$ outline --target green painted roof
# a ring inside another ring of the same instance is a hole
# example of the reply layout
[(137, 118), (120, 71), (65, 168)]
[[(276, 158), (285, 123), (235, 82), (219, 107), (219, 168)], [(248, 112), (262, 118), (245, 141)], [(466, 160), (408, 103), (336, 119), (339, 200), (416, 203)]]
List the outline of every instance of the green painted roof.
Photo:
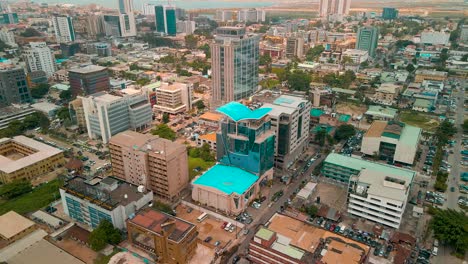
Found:
[(251, 110), (246, 106), (240, 103), (236, 102), (231, 102), (229, 103), (224, 105), (218, 108), (216, 111), (226, 115), (234, 121), (237, 122), (243, 120), (253, 119), (257, 120), (262, 118), (269, 113), (272, 109), (273, 108), (260, 108), (255, 110)]
[(400, 137), (399, 141), (404, 143), (407, 145), (417, 146), (420, 135), (422, 131), (422, 129), (414, 126), (412, 126), (405, 124), (405, 125), (400, 136)]
[(351, 117), (350, 115), (345, 114), (341, 114), (338, 119), (338, 121), (343, 122), (348, 122)]
[(380, 106), (378, 105), (371, 105), (365, 114), (369, 115), (385, 117), (389, 118), (393, 118), (396, 116), (397, 112), (397, 110), (393, 108)]
[(423, 108), (430, 108), (432, 106), (432, 102), (429, 100), (423, 99), (417, 98), (419, 99), (416, 99), (413, 105), (413, 106)]
[(274, 234), (274, 232), (266, 228), (260, 228), (255, 235), (256, 236), (264, 240), (270, 240), (271, 238)]
[(310, 115), (313, 117), (321, 117), (319, 116), (323, 115), (324, 111), (320, 109), (314, 109), (316, 108), (310, 110)]
[(339, 88), (332, 88), (333, 93), (334, 92), (341, 93), (350, 94), (348, 95), (353, 95), (357, 92), (354, 90)]
[(403, 176), (407, 178), (412, 182), (414, 177), (416, 173), (414, 171), (384, 164), (369, 161), (358, 158), (346, 156), (340, 154), (334, 153), (330, 153), (325, 160), (325, 162), (360, 171), (363, 169), (369, 169), (375, 171), (381, 172), (382, 173), (395, 174)]

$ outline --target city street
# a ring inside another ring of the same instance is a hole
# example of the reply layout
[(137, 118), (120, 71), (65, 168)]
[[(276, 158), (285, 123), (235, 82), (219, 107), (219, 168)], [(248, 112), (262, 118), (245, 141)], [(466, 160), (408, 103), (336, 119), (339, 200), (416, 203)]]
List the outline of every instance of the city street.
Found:
[[(451, 175), (448, 180), (447, 200), (446, 204), (447, 208), (452, 209), (458, 210), (459, 208), (457, 201), (460, 194), (458, 186), (459, 186), (460, 173), (462, 172), (460, 163), (461, 159), (462, 142), (463, 136), (463, 131), (460, 127), (464, 120), (464, 112), (465, 114), (464, 105), (464, 97), (465, 93), (463, 88), (465, 83), (463, 81), (459, 90), (457, 97), (459, 98), (457, 106), (457, 112), (455, 121), (455, 125), (459, 132), (455, 135), (454, 139), (456, 143), (453, 149), (454, 153), (449, 157), (449, 161), (452, 165)], [(450, 191), (451, 187), (454, 187), (454, 192)]]
[(322, 157), (316, 160), (312, 166), (308, 169), (309, 170), (291, 182), (290, 184), (283, 189), (284, 195), (276, 202), (272, 206), (267, 209), (261, 217), (254, 220), (250, 226), (250, 230), (249, 234), (245, 236), (242, 242), (239, 246), (237, 253), (232, 256), (228, 263), (232, 263), (233, 257), (238, 254), (241, 255), (246, 255), (248, 246), (254, 235), (257, 230), (258, 226), (265, 223), (274, 215), (293, 193), (299, 186), (303, 180), (310, 181), (310, 176), (317, 165), (321, 163), (325, 159), (326, 155), (322, 155)]

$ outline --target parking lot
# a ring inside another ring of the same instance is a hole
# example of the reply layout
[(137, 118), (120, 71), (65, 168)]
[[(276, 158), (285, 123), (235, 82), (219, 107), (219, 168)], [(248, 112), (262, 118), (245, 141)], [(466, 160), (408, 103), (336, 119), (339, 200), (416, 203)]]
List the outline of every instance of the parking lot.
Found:
[[(240, 237), (242, 234), (242, 230), (234, 225), (234, 229), (232, 232), (226, 231), (222, 227), (225, 221), (217, 219), (210, 215), (205, 219), (201, 222), (198, 222), (197, 219), (202, 213), (201, 211), (194, 209), (188, 209), (192, 207), (190, 207), (183, 205), (179, 205), (176, 209), (177, 217), (197, 225), (197, 229), (199, 233), (198, 237), (200, 241), (199, 242), (207, 246), (216, 250), (224, 248), (229, 242), (236, 239), (236, 232)], [(211, 236), (211, 239), (206, 239)], [(216, 247), (215, 244), (219, 244)]]

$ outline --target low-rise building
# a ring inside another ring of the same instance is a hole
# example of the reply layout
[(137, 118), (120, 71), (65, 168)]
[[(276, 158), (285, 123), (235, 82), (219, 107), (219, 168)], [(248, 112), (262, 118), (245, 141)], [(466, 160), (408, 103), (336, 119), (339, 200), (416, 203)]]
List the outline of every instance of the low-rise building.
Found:
[(433, 70), (429, 70), (421, 69), (422, 70), (417, 70), (415, 73), (415, 82), (420, 83), (421, 83), (425, 80), (441, 81), (445, 81), (447, 79), (448, 73), (446, 72)]
[(216, 133), (208, 133), (210, 134), (200, 135), (198, 136), (197, 141), (197, 146), (200, 147), (206, 144), (210, 145), (210, 149), (216, 151)]
[(355, 63), (359, 64), (364, 62), (368, 60), (369, 58), (369, 56), (368, 51), (364, 50), (352, 49), (347, 49), (342, 53), (342, 57), (348, 57)]
[(7, 183), (17, 180), (29, 180), (46, 173), (50, 172), (59, 167), (63, 166), (65, 162), (63, 151), (27, 137), (23, 136), (17, 136), (12, 138), (4, 138), (0, 139), (0, 182)]
[(445, 32), (429, 31), (423, 31), (421, 34), (421, 43), (425, 44), (436, 45), (449, 45), (450, 33)]
[(370, 247), (364, 244), (345, 237), (337, 233), (333, 232), (314, 226), (292, 217), (280, 214), (274, 214), (268, 222), (266, 226), (261, 226), (256, 232), (249, 244), (248, 253), (249, 260), (255, 264), (282, 264), (286, 263), (291, 264), (322, 263), (343, 263), (356, 264), (365, 263), (368, 257), (370, 251)]
[(435, 110), (435, 107), (432, 100), (430, 100), (422, 98), (416, 98), (413, 104), (412, 109), (412, 110), (422, 112), (431, 112)]
[(220, 120), (221, 120), (223, 116), (221, 114), (210, 112), (206, 112), (199, 117), (198, 121), (198, 125), (211, 128), (216, 129), (219, 127)]
[(149, 209), (140, 212), (127, 221), (127, 226), (128, 238), (131, 244), (143, 250), (152, 255), (157, 255), (157, 263), (179, 264), (184, 263), (188, 263), (195, 253), (197, 246), (197, 237), (198, 233), (195, 225), (182, 219)]
[(89, 226), (94, 229), (98, 226), (101, 220), (108, 220), (116, 228), (123, 230), (126, 226), (126, 220), (142, 208), (149, 205), (153, 200), (153, 193), (145, 188), (130, 184), (113, 177), (102, 178), (98, 177), (88, 179), (78, 176), (69, 180), (60, 188), (60, 192), (64, 213), (76, 221)]
[(367, 155), (372, 156), (377, 155), (380, 159), (385, 160), (390, 163), (398, 163), (408, 165), (412, 165), (415, 158), (422, 130), (419, 128), (402, 123), (391, 121), (374, 121), (368, 131), (364, 134), (361, 147), (361, 152)]
[(376, 92), (373, 97), (375, 101), (383, 104), (390, 105), (394, 103), (396, 99), (400, 92), (401, 86), (393, 83), (384, 83), (380, 85), (380, 86), (376, 91)]
[(193, 99), (193, 85), (189, 83), (162, 83), (160, 87), (156, 88), (156, 105), (152, 106), (154, 110), (164, 113), (173, 114), (183, 113), (192, 109)]
[(22, 216), (14, 211), (10, 211), (0, 216), (0, 242), (6, 241), (6, 244), (10, 244), (24, 237), (33, 232), (37, 228), (35, 224), (30, 220)]
[(394, 120), (397, 114), (397, 109), (391, 108), (386, 106), (374, 105), (370, 105), (368, 109), (365, 113), (365, 116), (373, 120), (382, 120), (386, 121), (390, 120)]

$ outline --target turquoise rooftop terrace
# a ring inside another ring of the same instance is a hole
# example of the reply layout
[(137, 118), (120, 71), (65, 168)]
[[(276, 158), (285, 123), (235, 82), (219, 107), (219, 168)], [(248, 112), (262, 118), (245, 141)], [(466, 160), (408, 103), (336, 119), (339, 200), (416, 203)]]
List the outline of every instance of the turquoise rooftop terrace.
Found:
[(251, 110), (246, 106), (240, 103), (236, 102), (231, 102), (229, 103), (224, 105), (218, 108), (216, 111), (226, 115), (234, 121), (237, 122), (243, 120), (255, 119), (256, 120), (260, 119), (267, 115), (272, 109), (273, 108), (260, 108), (255, 110)]
[(246, 191), (257, 181), (259, 177), (253, 174), (236, 167), (228, 166), (217, 164), (203, 174), (194, 181), (193, 184), (201, 185), (211, 187), (221, 191), (229, 195), (232, 193), (242, 194)]

